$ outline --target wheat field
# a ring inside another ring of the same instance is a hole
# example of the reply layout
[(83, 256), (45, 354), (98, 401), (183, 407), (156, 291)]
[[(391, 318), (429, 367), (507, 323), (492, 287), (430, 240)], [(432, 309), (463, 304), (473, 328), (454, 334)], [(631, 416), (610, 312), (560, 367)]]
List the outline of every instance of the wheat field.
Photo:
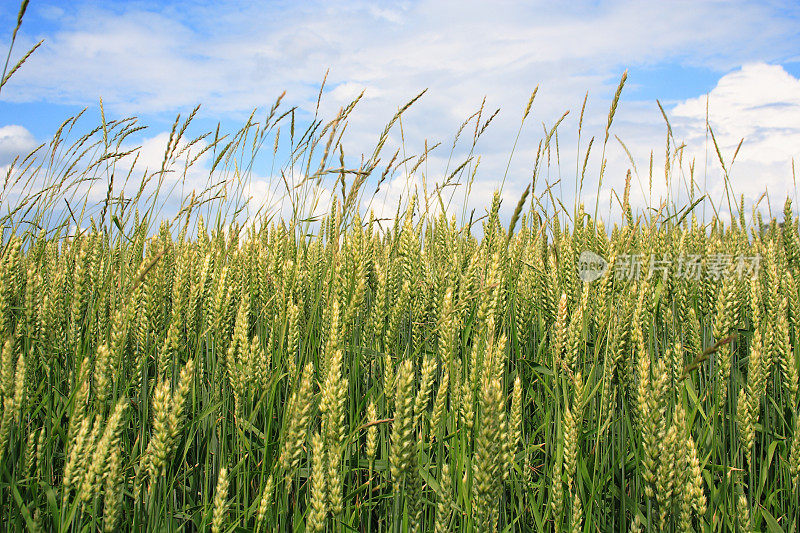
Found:
[[(539, 144), (533, 178), (507, 222), (501, 215), (501, 193), (485, 199), (486, 216), (452, 215), (450, 190), (471, 188), (479, 163), (472, 150), (494, 116), (478, 109), (456, 133), (469, 148), (462, 164), (452, 164), (443, 182), (409, 191), (392, 217), (378, 217), (365, 207), (397, 169), (419, 174), (429, 152), (407, 158), (383, 153), (393, 127), (416, 98), (400, 109), (381, 134), (370, 156), (351, 166), (339, 141), (357, 99), (330, 121), (314, 120), (305, 131), (296, 130), (295, 109), (283, 110), (280, 98), (262, 119), (251, 117), (239, 132), (226, 136), (216, 131), (182, 142), (197, 110), (173, 125), (162, 165), (138, 179), (124, 141), (141, 129), (135, 117), (108, 121), (86, 128), (80, 115), (67, 119), (49, 143), (11, 163), (4, 180), (0, 226), (0, 523), (6, 531), (185, 531), (434, 532), (459, 531), (797, 531), (800, 517), (800, 430), (798, 419), (798, 337), (800, 333), (800, 235), (789, 197), (781, 219), (745, 212), (744, 198), (728, 197), (728, 216), (699, 214), (709, 201), (690, 175), (683, 204), (667, 201), (636, 212), (630, 202), (631, 173), (618, 201), (618, 219), (607, 227), (578, 201), (569, 211), (555, 198), (543, 175), (557, 155), (557, 122)], [(246, 184), (258, 151), (288, 144), (292, 148), (283, 181), (274, 185), (287, 211), (250, 210)], [(184, 196), (170, 217), (164, 204), (202, 154), (211, 160), (206, 188)], [(677, 179), (682, 150), (669, 130), (666, 180)], [(624, 76), (609, 110), (603, 153), (623, 86)], [(574, 178), (582, 189), (591, 141)], [(326, 182), (335, 193), (323, 206), (316, 185)], [(726, 179), (729, 166), (713, 140)], [(98, 186), (105, 192), (97, 203), (89, 192)], [(521, 120), (531, 113), (535, 90)]]
[[(758, 232), (716, 221), (708, 232), (695, 221), (657, 225), (625, 224), (609, 234), (586, 217), (570, 229), (523, 213), (514, 233), (499, 224), (497, 195), (478, 239), (446, 217), (415, 221), (414, 200), (383, 234), (354, 215), (345, 227), (341, 203), (321, 222), (319, 234), (303, 237), (286, 224), (207, 229), (200, 217), (195, 237), (172, 236), (165, 225), (150, 238), (140, 223), (128, 240), (96, 228), (72, 237), (20, 230), (6, 234), (0, 266), (1, 396), (3, 408), (0, 436), (2, 519), (8, 530), (236, 530), (384, 531), (707, 530), (795, 530), (800, 484), (800, 432), (797, 427), (800, 246), (796, 219)], [(672, 275), (644, 261), (639, 277), (621, 277), (621, 255), (642, 254), (702, 255), (701, 266), (732, 251), (764, 259), (756, 275), (735, 261), (717, 278)], [(592, 250), (612, 260), (599, 280), (584, 283), (579, 276), (579, 250)]]

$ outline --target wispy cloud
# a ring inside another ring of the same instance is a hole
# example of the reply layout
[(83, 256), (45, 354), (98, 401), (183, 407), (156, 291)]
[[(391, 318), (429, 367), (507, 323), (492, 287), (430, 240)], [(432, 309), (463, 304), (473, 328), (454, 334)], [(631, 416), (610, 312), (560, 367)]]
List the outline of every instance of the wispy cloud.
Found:
[[(608, 82), (622, 66), (679, 58), (686, 63), (726, 71), (747, 61), (781, 58), (796, 49), (794, 22), (770, 7), (748, 2), (698, 2), (682, 3), (577, 2), (569, 9), (549, 3), (426, 2), (402, 3), (395, 7), (376, 8), (369, 2), (281, 4), (242, 8), (227, 3), (192, 6), (135, 3), (106, 7), (86, 3), (65, 12), (56, 31), (46, 36), (46, 47), (32, 59), (5, 97), (14, 100), (56, 100), (93, 104), (101, 95), (109, 106), (139, 113), (168, 110), (201, 102), (217, 111), (245, 110), (267, 103), (285, 87), (295, 99), (312, 98), (324, 71), (331, 67), (331, 84), (352, 83), (377, 89), (392, 104), (426, 86), (442, 90), (438, 98), (458, 118), (485, 93), (504, 103), (509, 95), (521, 99), (537, 82), (552, 86), (562, 108), (566, 96), (575, 96)], [(570, 95), (555, 92), (571, 86)], [(27, 32), (30, 41), (40, 36)]]

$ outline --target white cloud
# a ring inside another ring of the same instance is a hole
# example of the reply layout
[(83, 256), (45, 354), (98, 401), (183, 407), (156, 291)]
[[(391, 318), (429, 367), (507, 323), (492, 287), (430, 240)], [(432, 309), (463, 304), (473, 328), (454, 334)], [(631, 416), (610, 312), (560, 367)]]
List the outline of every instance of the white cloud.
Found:
[(6, 126), (0, 126), (0, 165), (5, 165), (10, 164), (13, 159), (19, 155), (23, 157), (37, 146), (36, 141), (32, 133), (22, 126), (18, 125), (8, 125)]
[[(737, 194), (744, 194), (749, 201), (757, 200), (761, 193), (768, 191), (773, 200), (782, 201), (787, 194), (794, 196), (797, 192), (792, 176), (791, 160), (800, 163), (800, 80), (787, 73), (781, 66), (754, 62), (724, 76), (708, 96), (709, 121), (727, 167), (739, 142), (744, 139), (731, 171), (732, 189)], [(704, 160), (706, 97), (697, 97), (678, 104), (672, 111), (675, 121), (676, 133), (682, 135), (689, 148), (689, 153), (700, 161)], [(720, 198), (724, 190), (720, 180), (714, 179), (710, 190)], [(716, 152), (712, 144), (709, 148), (715, 175), (719, 174)]]
[[(724, 76), (711, 95), (711, 123), (728, 155), (741, 136), (747, 137), (734, 169), (735, 190), (757, 197), (766, 183), (775, 192), (787, 183), (786, 165), (796, 141), (797, 80), (776, 68), (750, 62), (781, 59), (796, 54), (795, 22), (770, 5), (745, 2), (708, 2), (632, 3), (619, 0), (598, 3), (589, 0), (566, 7), (554, 3), (406, 2), (377, 8), (372, 2), (291, 4), (278, 7), (162, 6), (137, 3), (112, 10), (89, 4), (65, 12), (60, 26), (3, 91), (4, 100), (94, 104), (102, 95), (107, 111), (124, 114), (170, 113), (202, 102), (205, 116), (242, 116), (255, 106), (266, 106), (286, 88), (288, 104), (313, 112), (322, 75), (331, 68), (321, 110), (327, 118), (366, 88), (365, 96), (352, 116), (343, 144), (351, 157), (370, 152), (381, 130), (399, 106), (427, 86), (431, 89), (403, 118), (406, 153), (422, 153), (424, 140), (444, 142), (424, 168), (430, 181), (444, 173), (454, 131), (488, 97), (483, 119), (500, 106), (502, 110), (475, 150), (483, 156), (473, 195), (474, 204), (485, 207), (505, 171), (522, 110), (534, 85), (541, 89), (509, 170), (505, 206), (509, 211), (529, 179), (543, 122), (550, 126), (567, 108), (572, 111), (560, 129), (560, 172), (554, 154), (549, 183), (560, 179), (564, 204), (571, 206), (577, 156), (575, 148), (578, 115), (585, 90), (591, 91), (583, 133), (582, 150), (592, 135), (602, 139), (608, 104), (622, 70), (628, 65), (654, 65), (665, 60), (727, 72), (746, 62), (747, 68)], [(654, 102), (629, 102), (624, 94), (614, 128), (634, 152), (647, 195), (646, 173), (649, 150), (655, 150), (657, 167), (663, 169), (664, 127)], [(688, 144), (687, 157), (704, 151), (704, 98), (679, 103), (674, 110), (676, 134)], [(621, 190), (628, 161), (612, 136), (603, 188)], [(583, 192), (588, 211), (598, 184), (600, 145), (596, 139)], [(162, 136), (145, 142), (141, 156), (160, 166)], [(750, 188), (743, 180), (755, 169), (767, 176)], [(384, 148), (387, 159), (401, 144), (396, 132)], [(455, 165), (465, 158), (469, 142), (454, 152)], [(667, 192), (661, 181), (655, 182), (654, 199)], [(23, 33), (20, 48), (37, 37)], [(386, 184), (394, 194), (400, 183)], [(644, 202), (634, 183), (639, 207)]]
[[(732, 202), (738, 203), (740, 195), (744, 195), (747, 215), (765, 191), (769, 193), (773, 215), (781, 208), (787, 194), (796, 200), (798, 191), (792, 175), (792, 157), (800, 169), (800, 81), (778, 66), (755, 61), (722, 76), (708, 95), (709, 121), (729, 172)], [(658, 208), (662, 202), (681, 208), (689, 202), (690, 166), (694, 160), (695, 199), (705, 192), (718, 210), (729, 210), (723, 174), (711, 137), (706, 135), (706, 95), (697, 96), (665, 106), (675, 140), (670, 146), (671, 154), (669, 188), (665, 180), (665, 158), (667, 127), (656, 104), (649, 102), (625, 101), (624, 95), (611, 130), (624, 141), (633, 156), (636, 168), (630, 162), (624, 150), (612, 136), (606, 154), (608, 160), (599, 203), (599, 212), (607, 217), (611, 188), (621, 197), (627, 169), (634, 171), (631, 187), (631, 202), (634, 209)], [(600, 156), (597, 138), (589, 164), (582, 199), (589, 214), (594, 211)], [(570, 200), (573, 182), (568, 180), (562, 199)], [(675, 156), (675, 144), (684, 146), (680, 161)], [(589, 128), (592, 134), (602, 133), (603, 123)], [(742, 145), (731, 168), (730, 161), (742, 138)], [(653, 177), (651, 183), (649, 167), (651, 150), (653, 154)], [(763, 200), (758, 207), (766, 214), (768, 203)], [(612, 213), (620, 208), (614, 198)], [(605, 122), (599, 111), (592, 116)], [(706, 215), (711, 216), (711, 207), (707, 206)], [(585, 151), (588, 138), (582, 142)], [(574, 148), (567, 153), (574, 155)]]
[[(552, 89), (560, 101), (558, 109), (569, 105), (587, 89), (602, 89), (624, 66), (680, 57), (690, 62), (725, 70), (756, 56), (767, 45), (777, 54), (793, 50), (792, 42), (781, 43), (780, 36), (794, 30), (791, 21), (781, 21), (770, 8), (741, 2), (691, 2), (692, 10), (671, 4), (634, 4), (626, 2), (579, 2), (571, 9), (544, 2), (529, 5), (511, 2), (500, 5), (481, 2), (425, 2), (402, 3), (392, 8), (377, 8), (370, 2), (349, 2), (235, 9), (229, 6), (197, 6), (190, 10), (135, 3), (112, 11), (84, 4), (63, 16), (61, 25), (19, 74), (5, 97), (16, 101), (45, 99), (92, 104), (102, 95), (108, 107), (137, 112), (160, 111), (201, 102), (216, 111), (249, 111), (253, 106), (266, 104), (284, 88), (289, 89), (289, 97), (307, 104), (316, 99), (316, 87), (329, 67), (331, 88), (346, 82), (377, 89), (391, 107), (429, 85), (445, 115), (458, 120), (486, 94), (503, 105), (517, 104), (539, 82)], [(767, 25), (771, 32), (755, 31)]]

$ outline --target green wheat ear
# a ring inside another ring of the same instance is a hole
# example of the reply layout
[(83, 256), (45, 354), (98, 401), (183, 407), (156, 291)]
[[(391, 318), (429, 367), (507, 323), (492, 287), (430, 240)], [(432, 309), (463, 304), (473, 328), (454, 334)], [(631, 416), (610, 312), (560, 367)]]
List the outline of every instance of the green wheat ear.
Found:
[(212, 533), (219, 533), (222, 529), (224, 519), (229, 505), (228, 500), (229, 480), (228, 482), (227, 467), (220, 468), (214, 495), (211, 529)]

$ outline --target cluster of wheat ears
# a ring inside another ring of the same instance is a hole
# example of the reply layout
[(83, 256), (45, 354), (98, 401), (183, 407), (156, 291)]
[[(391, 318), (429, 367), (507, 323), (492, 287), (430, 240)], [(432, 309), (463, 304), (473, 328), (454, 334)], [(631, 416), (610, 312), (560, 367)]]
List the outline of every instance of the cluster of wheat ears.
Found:
[[(135, 119), (107, 120), (69, 142), (81, 115), (67, 119), (51, 141), (9, 166), (2, 191), (0, 278), (0, 520), (7, 530), (392, 531), (796, 531), (800, 517), (800, 429), (798, 419), (798, 337), (800, 333), (800, 237), (788, 198), (782, 224), (745, 219), (744, 205), (729, 202), (730, 222), (716, 214), (703, 224), (696, 209), (701, 202), (691, 166), (684, 208), (666, 202), (637, 216), (631, 208), (629, 186), (620, 200), (621, 222), (608, 230), (579, 204), (569, 213), (553, 196), (552, 183), (536, 188), (558, 152), (557, 122), (539, 144), (532, 180), (507, 225), (501, 222), (499, 193), (491, 200), (478, 237), (474, 221), (447, 216), (448, 193), (458, 185), (470, 190), (478, 166), (472, 150), (489, 123), (482, 108), (461, 127), (456, 139), (474, 122), (469, 154), (441, 184), (410, 195), (390, 221), (363, 214), (369, 199), (364, 191), (399, 172), (418, 174), (430, 151), (381, 163), (380, 152), (409, 103), (390, 120), (371, 156), (348, 169), (340, 140), (355, 101), (327, 123), (315, 116), (304, 133), (295, 132), (295, 108), (280, 113), (280, 99), (262, 121), (251, 117), (236, 135), (209, 134), (181, 143), (194, 116), (175, 121), (161, 168), (147, 174), (131, 189), (134, 151), (123, 149), (126, 139), (141, 128)], [(280, 175), (302, 176), (298, 183), (282, 179), (292, 216), (277, 218), (245, 212), (244, 186), (261, 145), (274, 141), (274, 158), (282, 147), (291, 153)], [(735, 265), (713, 277), (662, 272), (645, 261), (635, 279), (617, 276), (621, 256), (700, 257), (702, 267), (721, 255), (760, 257), (760, 268), (745, 276)], [(173, 219), (160, 221), (165, 199), (204, 153), (211, 158), (208, 187), (184, 200)], [(587, 249), (609, 260), (608, 269), (593, 283), (579, 277), (580, 254)], [(683, 147), (673, 142), (669, 128), (665, 174), (667, 181), (680, 167)], [(333, 179), (336, 196), (320, 218), (316, 184)], [(624, 82), (623, 77), (609, 113), (602, 154)], [(108, 193), (96, 206), (88, 200), (95, 184)], [(575, 178), (582, 185), (592, 140)], [(709, 128), (727, 183), (727, 166)]]

